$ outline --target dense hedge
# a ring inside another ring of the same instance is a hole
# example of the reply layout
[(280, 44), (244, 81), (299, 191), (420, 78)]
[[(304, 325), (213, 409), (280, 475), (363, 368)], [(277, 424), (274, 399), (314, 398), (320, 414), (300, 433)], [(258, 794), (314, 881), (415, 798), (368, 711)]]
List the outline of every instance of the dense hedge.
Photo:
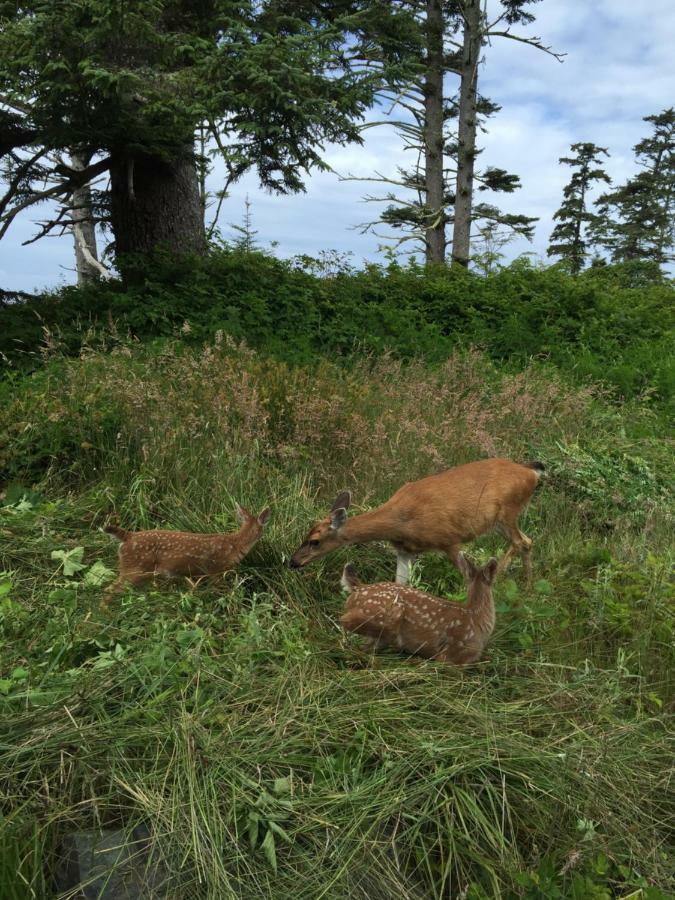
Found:
[(425, 270), (416, 265), (368, 266), (360, 272), (329, 261), (286, 261), (265, 254), (218, 249), (204, 259), (158, 260), (146, 268), (138, 285), (126, 287), (118, 280), (81, 289), (69, 287), (42, 297), (6, 304), (0, 310), (0, 351), (12, 365), (33, 364), (46, 342), (68, 352), (78, 352), (85, 339), (99, 341), (132, 334), (142, 340), (181, 334), (186, 341), (210, 339), (218, 329), (292, 362), (308, 362), (318, 354), (379, 353), (388, 350), (400, 357), (425, 356), (431, 363), (445, 358), (454, 346), (473, 344), (485, 348), (494, 361), (519, 368), (532, 358), (545, 358), (580, 379), (602, 380), (624, 398), (651, 392), (661, 402), (672, 396), (674, 374), (671, 348), (674, 284), (639, 265), (593, 269), (574, 279), (557, 267), (534, 267), (522, 259), (486, 277), (456, 269)]

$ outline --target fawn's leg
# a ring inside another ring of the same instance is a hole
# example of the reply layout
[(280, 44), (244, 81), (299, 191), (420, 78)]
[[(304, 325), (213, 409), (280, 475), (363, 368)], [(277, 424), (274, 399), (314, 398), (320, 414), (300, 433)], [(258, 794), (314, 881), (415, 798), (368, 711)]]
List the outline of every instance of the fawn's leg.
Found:
[(123, 592), (126, 586), (138, 587), (150, 580), (152, 574), (134, 571), (128, 572), (120, 572), (119, 576), (107, 590), (101, 603), (102, 608), (108, 607), (113, 597)]

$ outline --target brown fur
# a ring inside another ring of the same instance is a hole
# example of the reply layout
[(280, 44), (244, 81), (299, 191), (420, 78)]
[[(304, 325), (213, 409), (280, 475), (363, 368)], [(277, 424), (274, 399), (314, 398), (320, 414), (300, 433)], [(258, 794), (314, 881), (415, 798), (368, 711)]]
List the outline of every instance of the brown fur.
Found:
[(343, 492), (336, 500), (329, 516), (314, 525), (290, 561), (292, 567), (299, 568), (335, 550), (350, 544), (387, 539), (397, 551), (412, 555), (433, 551), (443, 551), (458, 567), (462, 545), (498, 526), (510, 538), (510, 545), (499, 564), (499, 572), (505, 571), (514, 553), (522, 553), (529, 578), (529, 557), (532, 541), (518, 529), (518, 517), (527, 505), (538, 482), (543, 466), (538, 463), (523, 465), (503, 459), (489, 459), (463, 465), (403, 486), (383, 505), (367, 513), (347, 518), (346, 513), (350, 498), (348, 492)]
[(460, 564), (468, 584), (468, 598), (465, 604), (448, 601), (416, 589), (388, 582), (369, 585), (360, 585), (350, 566), (346, 566), (343, 576), (343, 586), (351, 592), (347, 600), (341, 622), (345, 630), (365, 636), (374, 641), (376, 647), (394, 647), (410, 653), (456, 665), (469, 664), (479, 659), (494, 629), (495, 613), (492, 595), (492, 584), (497, 572), (497, 561), (493, 558), (483, 569), (479, 569), (462, 556)]
[(119, 557), (119, 576), (108, 590), (107, 603), (113, 594), (121, 592), (127, 584), (138, 586), (157, 576), (172, 578), (182, 576), (194, 578), (217, 576), (237, 566), (259, 539), (270, 514), (269, 508), (256, 517), (242, 507), (236, 507), (243, 527), (237, 533), (197, 533), (156, 530), (129, 532), (115, 526), (108, 526), (104, 530), (120, 540)]

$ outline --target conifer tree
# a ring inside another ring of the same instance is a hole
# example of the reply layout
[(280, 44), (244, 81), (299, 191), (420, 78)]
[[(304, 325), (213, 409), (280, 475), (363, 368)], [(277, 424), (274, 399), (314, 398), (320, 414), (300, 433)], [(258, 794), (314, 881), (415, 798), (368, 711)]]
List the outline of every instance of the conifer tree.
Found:
[(571, 166), (574, 171), (570, 180), (563, 190), (563, 201), (553, 218), (558, 222), (552, 232), (547, 252), (549, 256), (558, 256), (573, 275), (577, 275), (584, 267), (588, 254), (587, 231), (598, 224), (598, 216), (588, 210), (588, 196), (594, 182), (612, 182), (602, 167), (601, 156), (610, 156), (606, 149), (589, 142), (583, 142), (570, 145), (574, 156), (561, 157), (558, 162)]
[[(251, 168), (257, 169), (262, 186), (281, 192), (302, 190), (304, 172), (323, 166), (322, 142), (360, 141), (358, 122), (371, 102), (374, 82), (369, 71), (352, 71), (345, 57), (345, 27), (319, 14), (312, 21), (277, 7), (275, 1), (231, 0), (86, 0), (0, 2), (0, 156), (4, 155), (5, 192), (0, 190), (0, 237), (23, 210), (47, 200), (61, 205), (57, 215), (42, 227), (45, 234), (68, 223), (73, 194), (104, 174), (110, 186), (94, 197), (98, 218), (110, 222), (117, 254), (144, 254), (161, 245), (176, 253), (205, 251), (206, 241), (195, 133), (204, 128), (226, 167), (226, 187)], [(73, 153), (90, 161), (83, 169), (71, 166), (64, 160)]]
[(597, 201), (597, 221), (594, 227), (594, 240), (609, 254), (613, 263), (634, 260), (651, 261), (660, 266), (672, 262), (675, 243), (675, 110), (671, 107), (656, 115), (648, 116), (643, 119), (654, 127), (652, 133), (633, 147), (641, 171), (611, 192), (603, 194)]
[[(451, 245), (453, 262), (468, 266), (472, 226), (496, 221), (529, 237), (535, 218), (502, 214), (493, 203), (477, 203), (477, 191), (512, 191), (520, 187), (518, 177), (498, 168), (476, 169), (478, 155), (477, 136), (487, 117), (500, 108), (478, 93), (478, 76), (481, 54), (494, 38), (508, 38), (552, 53), (538, 38), (514, 33), (513, 27), (533, 22), (534, 16), (525, 9), (538, 0), (501, 0), (491, 18), (481, 0), (399, 0), (388, 5), (406, 15), (410, 28), (401, 55), (412, 62), (412, 74), (405, 83), (388, 84), (381, 95), (392, 101), (392, 108), (405, 112), (400, 121), (390, 119), (416, 162), (412, 166), (400, 169), (395, 177), (379, 173), (369, 180), (394, 188), (385, 195), (368, 197), (369, 202), (388, 203), (379, 220), (404, 233), (399, 241), (423, 242), (427, 263), (444, 263), (447, 249)], [(380, 37), (376, 27), (367, 32), (371, 57), (378, 57)], [(455, 88), (448, 92), (447, 81), (457, 79)], [(366, 223), (364, 229), (377, 228), (377, 221)], [(451, 225), (452, 238), (447, 237)]]

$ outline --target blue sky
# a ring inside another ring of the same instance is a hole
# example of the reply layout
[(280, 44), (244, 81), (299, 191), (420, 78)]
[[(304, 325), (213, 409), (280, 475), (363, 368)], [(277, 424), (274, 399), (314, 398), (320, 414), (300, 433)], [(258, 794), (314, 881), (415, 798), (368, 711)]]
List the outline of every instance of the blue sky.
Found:
[[(562, 65), (541, 52), (509, 40), (497, 39), (486, 50), (480, 74), (480, 91), (503, 106), (484, 137), (481, 165), (497, 165), (521, 176), (522, 190), (498, 199), (503, 209), (540, 217), (533, 243), (520, 239), (507, 248), (509, 257), (529, 251), (544, 259), (554, 211), (558, 208), (570, 169), (558, 164), (558, 158), (567, 154), (571, 143), (588, 140), (611, 150), (605, 168), (615, 182), (622, 182), (635, 172), (632, 148), (649, 130), (642, 118), (675, 104), (675, 68), (672, 49), (675, 42), (675, 2), (671, 0), (585, 0), (544, 0), (532, 8), (538, 19), (522, 33), (539, 35), (546, 44), (567, 55)], [(372, 207), (362, 201), (375, 187), (364, 183), (339, 181), (339, 175), (372, 175), (375, 170), (394, 175), (398, 164), (408, 162), (391, 127), (367, 129), (364, 146), (326, 147), (326, 159), (335, 172), (308, 176), (305, 194), (281, 197), (259, 190), (254, 173), (236, 185), (223, 205), (219, 225), (223, 238), (233, 237), (229, 223), (241, 224), (247, 194), (251, 200), (254, 227), (262, 246), (277, 241), (278, 255), (316, 254), (325, 249), (351, 254), (352, 264), (383, 259), (377, 248), (384, 241), (372, 235), (362, 235), (353, 227), (373, 217)], [(35, 232), (34, 221), (45, 214), (36, 209), (18, 219), (0, 244), (0, 288), (30, 290), (74, 282), (72, 242), (70, 237), (45, 239), (23, 248), (20, 244)], [(209, 182), (213, 191), (219, 187), (220, 174), (217, 166)], [(448, 80), (447, 90), (454, 90), (454, 81)], [(496, 8), (496, 0), (488, 0), (488, 6)]]

